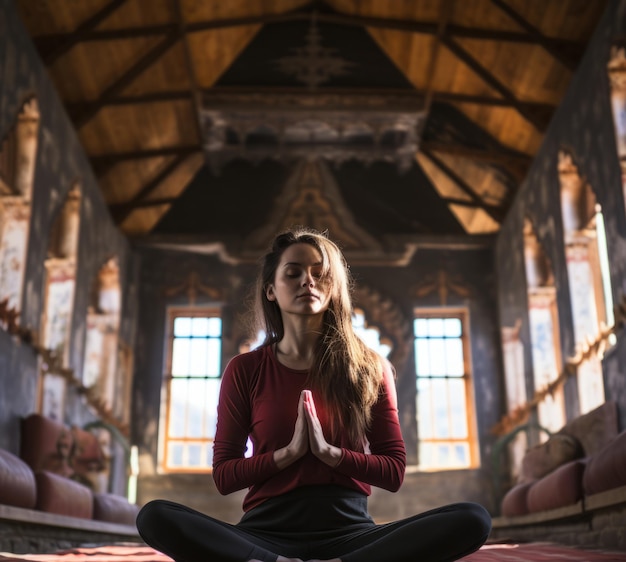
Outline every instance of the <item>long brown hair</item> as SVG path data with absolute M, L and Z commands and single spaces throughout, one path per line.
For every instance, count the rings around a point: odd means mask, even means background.
M 344 257 L 338 246 L 323 233 L 312 229 L 298 228 L 285 231 L 276 236 L 269 252 L 265 255 L 256 286 L 255 308 L 257 327 L 266 331 L 264 345 L 271 345 L 280 341 L 285 336 L 281 313 L 277 303 L 267 299 L 266 288 L 275 281 L 275 275 L 283 253 L 291 245 L 301 243 L 312 245 L 322 255 L 322 272 L 320 281 L 328 284 L 330 291 L 330 304 L 324 315 L 323 324 L 309 375 L 308 385 L 321 395 L 329 410 L 333 434 L 341 427 L 347 429 L 349 437 L 355 445 L 362 443 L 371 420 L 371 408 L 377 400 L 382 378 L 382 368 L 379 356 L 366 346 L 354 331 L 352 323 L 352 304 L 351 295 L 353 280 Z

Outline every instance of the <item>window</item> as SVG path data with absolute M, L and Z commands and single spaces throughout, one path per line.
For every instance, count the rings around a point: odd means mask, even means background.
M 171 309 L 169 315 L 169 350 L 168 371 L 165 376 L 165 413 L 162 464 L 166 471 L 206 471 L 211 470 L 217 417 L 217 407 L 221 378 L 221 354 L 222 322 L 219 309 L 193 309 Z
M 602 210 L 590 185 L 580 173 L 570 153 L 561 150 L 558 165 L 566 258 L 577 354 L 587 347 L 587 342 L 596 340 L 603 331 L 614 323 L 612 293 L 608 260 L 607 243 Z M 603 403 L 605 399 L 601 360 L 601 354 L 594 354 L 585 359 L 577 368 L 578 393 L 581 413 L 586 413 Z M 604 345 L 613 345 L 614 337 L 609 339 Z
M 414 336 L 417 394 L 418 451 L 419 469 L 427 470 L 475 468 L 479 463 L 475 430 L 473 390 L 469 366 L 469 342 L 466 329 L 467 313 L 462 310 L 443 310 L 431 313 L 417 310 L 414 321 Z
M 530 220 L 525 218 L 524 229 L 524 248 L 527 291 L 534 387 L 535 392 L 543 391 L 560 376 L 562 365 L 562 359 L 560 351 L 560 332 L 554 276 L 549 260 L 537 236 Z M 540 425 L 554 431 L 559 429 L 565 424 L 565 406 L 563 385 L 559 384 L 552 392 L 547 394 L 537 406 L 538 421 Z

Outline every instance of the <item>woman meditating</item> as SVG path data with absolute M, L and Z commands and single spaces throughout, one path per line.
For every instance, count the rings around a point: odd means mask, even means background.
M 264 260 L 256 291 L 257 312 L 267 338 L 259 349 L 233 357 L 224 371 L 219 401 L 217 427 L 214 445 L 213 478 L 222 495 L 247 488 L 241 522 L 232 525 L 167 500 L 154 500 L 143 507 L 137 518 L 138 529 L 145 542 L 179 562 L 440 562 L 456 560 L 480 548 L 489 535 L 492 520 L 483 506 L 468 502 L 452 504 L 391 523 L 376 524 L 368 513 L 367 500 L 373 485 L 394 492 L 401 487 L 405 469 L 405 449 L 399 425 L 394 375 L 391 364 L 364 345 L 352 328 L 351 278 L 343 256 L 336 244 L 317 231 L 300 229 L 278 234 Z M 247 439 L 253 443 L 253 456 L 245 457 Z

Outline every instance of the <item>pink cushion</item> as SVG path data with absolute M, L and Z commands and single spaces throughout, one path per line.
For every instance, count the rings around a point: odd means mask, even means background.
M 501 508 L 502 515 L 511 517 L 514 516 L 524 515 L 528 513 L 527 496 L 529 488 L 534 484 L 534 481 L 519 484 L 510 489 L 504 497 L 502 501 Z
M 82 518 L 91 519 L 93 514 L 93 503 L 92 492 L 86 487 L 65 477 L 46 471 L 40 471 L 35 474 L 37 486 L 37 496 L 36 509 L 51 513 Z
M 572 505 L 579 501 L 583 495 L 582 481 L 586 460 L 575 460 L 565 464 L 532 485 L 528 491 L 527 500 L 528 508 L 531 513 Z
M 135 525 L 136 517 L 139 511 L 139 507 L 135 504 L 129 503 L 126 498 L 115 494 L 107 493 L 96 493 L 94 496 L 94 511 L 93 518 L 97 520 L 130 525 Z
M 105 467 L 105 459 L 100 444 L 96 435 L 90 432 L 75 426 L 71 429 L 74 442 L 74 447 L 72 456 L 70 460 L 75 473 L 88 479 L 89 473 L 102 471 Z
M 626 485 L 626 430 L 620 434 L 611 442 L 590 458 L 583 479 L 584 492 L 588 495 Z
M 36 486 L 34 474 L 28 465 L 19 458 L 11 453 L 0 449 L 0 504 L 9 505 L 22 508 L 33 509 L 36 503 Z
M 31 468 L 35 472 L 43 470 L 64 476 L 70 476 L 74 473 L 69 464 L 69 460 L 74 444 L 70 429 L 60 422 L 45 417 L 38 414 L 32 414 L 22 420 L 21 435 L 21 445 L 20 456 Z

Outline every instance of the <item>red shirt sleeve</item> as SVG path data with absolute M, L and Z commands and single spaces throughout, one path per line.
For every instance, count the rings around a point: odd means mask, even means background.
M 396 390 L 392 367 L 389 362 L 383 359 L 383 382 L 378 401 L 374 406 L 372 412 L 371 428 L 368 432 L 369 452 L 358 452 L 347 449 L 342 449 L 342 457 L 335 470 L 340 473 L 365 483 L 394 492 L 398 490 L 403 482 L 406 464 L 406 451 L 401 432 L 398 415 Z
M 244 458 L 250 428 L 251 410 L 251 384 L 254 374 L 250 372 L 250 365 L 246 365 L 248 357 L 238 356 L 230 361 L 223 374 L 218 407 L 217 427 L 214 443 L 213 466 L 213 478 L 219 492 L 225 495 L 251 486 L 266 480 L 280 471 L 273 459 L 273 452 L 256 454 L 250 458 Z

